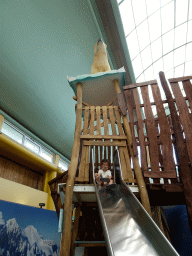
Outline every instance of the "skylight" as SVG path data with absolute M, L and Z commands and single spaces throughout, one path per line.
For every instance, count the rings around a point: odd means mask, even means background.
M 188 0 L 121 0 L 117 0 L 119 7 L 127 43 L 136 79 L 137 82 L 141 82 L 156 79 L 158 76 L 159 71 L 164 71 L 167 78 L 179 77 L 192 75 L 192 1 Z

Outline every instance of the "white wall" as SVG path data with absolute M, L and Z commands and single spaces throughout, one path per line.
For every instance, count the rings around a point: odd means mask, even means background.
M 47 203 L 47 198 L 48 194 L 44 192 L 34 189 L 24 185 L 19 184 L 15 182 L 0 178 L 0 200 L 2 200 L 26 205 L 35 207 L 39 207 L 39 203 Z M 46 205 L 44 208 L 46 209 Z

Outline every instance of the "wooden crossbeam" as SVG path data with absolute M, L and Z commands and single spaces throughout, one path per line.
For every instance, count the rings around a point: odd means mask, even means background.
M 126 141 L 83 141 L 83 145 L 86 146 L 121 146 L 126 147 Z
M 126 140 L 127 138 L 127 136 L 121 135 L 82 135 L 81 134 L 80 139 L 87 139 L 85 140 L 90 139 L 111 139 L 115 140 L 113 139 L 120 140 Z
M 176 173 L 177 172 L 169 171 L 165 171 L 167 172 L 161 171 L 153 171 L 155 172 L 149 171 L 145 171 L 144 173 L 144 177 L 153 178 L 170 178 L 168 179 L 173 178 L 177 178 Z

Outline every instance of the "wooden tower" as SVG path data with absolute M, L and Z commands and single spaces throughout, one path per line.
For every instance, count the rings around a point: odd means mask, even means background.
M 161 81 L 167 97 L 167 99 L 162 100 L 160 89 L 156 80 L 143 83 L 124 86 L 124 94 L 121 90 L 124 80 L 124 70 L 114 71 L 99 74 L 80 77 L 73 79 L 73 84 L 77 102 L 76 109 L 76 126 L 71 161 L 68 172 L 61 175 L 49 182 L 57 212 L 61 206 L 61 201 L 57 192 L 57 183 L 66 183 L 65 190 L 64 215 L 64 229 L 61 242 L 61 256 L 74 255 L 74 243 L 78 234 L 79 219 L 81 212 L 81 198 L 76 204 L 75 221 L 72 228 L 72 208 L 74 189 L 75 184 L 82 186 L 93 183 L 90 167 L 90 149 L 95 148 L 95 166 L 97 171 L 100 167 L 102 158 L 108 158 L 113 166 L 113 153 L 117 147 L 119 149 L 122 171 L 124 181 L 129 185 L 137 185 L 139 189 L 140 197 L 142 203 L 147 212 L 151 215 L 151 209 L 149 201 L 154 205 L 178 204 L 175 202 L 176 194 L 179 204 L 184 201 L 188 208 L 189 220 L 192 220 L 192 197 L 191 195 L 192 187 L 189 183 L 192 181 L 191 172 L 191 143 L 192 130 L 190 129 L 192 122 L 190 111 L 192 100 L 192 87 L 190 81 L 191 77 L 171 81 L 172 88 L 175 94 L 174 101 L 169 94 L 163 74 L 161 74 Z M 107 84 L 109 90 L 112 97 L 105 106 L 101 99 L 99 104 L 96 103 L 93 105 L 89 102 L 91 97 L 88 92 L 89 84 Z M 183 97 L 177 83 L 184 80 L 184 86 L 187 96 Z M 176 101 L 181 118 L 174 120 L 175 113 L 174 106 L 170 105 Z M 150 89 L 153 96 L 153 101 L 150 100 Z M 96 94 L 99 100 L 98 90 L 92 96 Z M 88 100 L 82 96 L 85 92 Z M 154 105 L 156 109 L 156 115 L 153 111 Z M 159 225 L 161 229 L 162 223 L 160 220 Z M 182 132 L 186 133 L 184 139 Z M 182 126 L 183 130 L 179 130 Z M 78 200 L 77 192 L 76 196 Z

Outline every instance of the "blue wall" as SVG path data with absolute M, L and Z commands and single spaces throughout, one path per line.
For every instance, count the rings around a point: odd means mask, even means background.
M 172 244 L 180 255 L 181 256 L 191 256 L 192 254 L 192 236 L 190 230 L 188 221 L 187 210 L 185 205 L 180 205 L 168 208 L 164 208 L 165 215 L 167 219 L 168 224 L 170 231 L 170 236 Z

